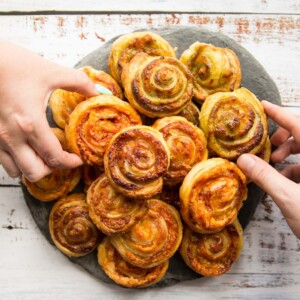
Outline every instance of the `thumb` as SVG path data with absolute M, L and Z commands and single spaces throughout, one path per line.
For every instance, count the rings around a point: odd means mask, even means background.
M 286 219 L 298 219 L 297 215 L 300 211 L 300 207 L 297 202 L 298 196 L 297 196 L 300 192 L 300 187 L 295 183 L 291 181 L 282 175 L 267 163 L 258 157 L 254 155 L 248 154 L 243 154 L 238 159 L 237 163 L 239 167 L 245 174 L 249 178 L 270 195 L 278 206 L 282 212 Z M 297 207 L 299 207 L 298 213 L 297 212 Z
M 55 77 L 53 89 L 57 89 L 59 88 L 78 93 L 89 97 L 98 95 L 99 94 L 96 89 L 94 82 L 89 78 L 87 74 L 82 71 L 66 67 L 61 66 L 57 65 L 58 70 Z

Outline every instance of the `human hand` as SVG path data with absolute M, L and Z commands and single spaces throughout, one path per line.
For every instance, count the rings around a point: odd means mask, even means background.
M 295 235 L 300 239 L 300 200 L 299 202 L 300 186 L 296 182 L 300 182 L 300 165 L 290 166 L 280 172 L 277 171 L 264 161 L 254 155 L 248 154 L 244 154 L 238 159 L 237 164 L 245 174 L 247 176 L 271 196 L 280 209 L 288 224 Z M 271 142 L 278 147 L 271 155 L 271 160 L 276 163 L 281 161 L 289 155 L 300 152 L 300 130 L 299 119 L 295 116 L 282 108 L 266 101 L 262 101 L 266 114 L 280 126 L 271 138 Z
M 61 66 L 45 59 L 32 52 L 0 39 L 0 161 L 9 176 L 13 177 L 17 177 L 23 174 L 29 181 L 36 181 L 52 172 L 54 168 L 73 168 L 78 166 L 83 163 L 78 156 L 64 151 L 48 124 L 45 112 L 48 100 L 51 94 L 55 89 L 62 88 L 71 91 L 78 92 L 87 96 L 94 96 L 98 94 L 93 83 L 84 72 Z

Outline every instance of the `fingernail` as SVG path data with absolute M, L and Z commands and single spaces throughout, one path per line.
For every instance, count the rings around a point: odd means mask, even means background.
M 274 104 L 266 100 L 262 100 L 261 102 L 263 106 L 273 106 Z
M 253 157 L 251 155 L 247 154 L 244 154 L 240 156 L 237 161 L 238 166 L 244 171 L 246 172 L 250 172 L 252 168 L 253 169 L 255 165 L 255 161 Z
M 96 91 L 97 89 L 98 93 L 103 94 L 112 95 L 112 92 L 110 90 L 103 86 L 99 84 L 95 84 L 96 88 Z

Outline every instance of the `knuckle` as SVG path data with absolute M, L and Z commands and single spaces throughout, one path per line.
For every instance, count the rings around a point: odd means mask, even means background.
M 34 120 L 28 117 L 23 116 L 21 117 L 16 118 L 16 122 L 18 127 L 24 134 L 29 135 L 33 133 L 35 129 L 35 124 Z
M 257 182 L 258 182 L 262 184 L 264 184 L 267 180 L 269 175 L 269 171 L 268 168 L 258 167 L 253 170 L 253 176 Z
M 21 174 L 21 173 L 18 169 L 10 167 L 6 166 L 8 165 L 3 164 L 3 168 L 4 168 L 9 177 L 14 178 L 16 178 L 20 176 Z
M 16 170 L 9 170 L 11 171 L 7 171 L 8 175 L 12 178 L 18 178 L 21 174 L 21 172 Z
M 58 168 L 61 164 L 59 158 L 60 157 L 55 156 L 51 153 L 47 152 L 46 151 L 43 157 L 43 159 L 48 166 L 52 168 Z

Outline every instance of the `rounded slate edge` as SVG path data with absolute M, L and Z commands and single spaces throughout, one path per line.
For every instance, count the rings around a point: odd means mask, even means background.
M 178 26 L 171 26 L 161 29 L 140 29 L 155 32 L 165 38 L 173 47 L 177 47 L 177 57 L 194 42 L 198 41 L 232 49 L 237 55 L 240 61 L 242 70 L 242 81 L 241 86 L 246 87 L 256 95 L 259 100 L 265 99 L 280 106 L 281 104 L 280 95 L 274 82 L 257 60 L 251 54 L 232 39 L 218 32 L 213 32 L 196 27 Z M 49 231 L 48 222 L 50 211 L 53 203 L 47 203 L 41 202 L 33 198 L 28 192 L 25 186 L 22 183 L 22 188 L 24 197 L 35 222 L 48 241 L 53 245 Z M 200 278 L 201 276 L 188 268 L 177 252 L 171 260 L 169 268 L 164 278 L 158 283 L 149 288 L 169 286 L 178 282 Z M 266 195 L 263 191 L 251 182 L 248 186 L 248 199 L 244 204 L 239 214 L 239 219 L 243 228 L 245 228 L 251 220 L 260 201 Z M 82 59 L 75 67 L 77 68 L 88 65 L 101 70 L 108 72 L 107 62 L 111 46 L 117 36 Z M 102 270 L 98 264 L 96 255 L 97 251 L 82 258 L 69 258 L 72 262 L 81 266 L 90 273 L 106 283 L 113 283 Z M 50 109 L 47 109 L 47 116 L 49 123 L 52 127 L 57 127 L 53 121 Z M 276 123 L 270 122 L 269 133 L 272 134 L 276 128 Z M 82 189 L 78 186 L 77 191 Z

